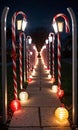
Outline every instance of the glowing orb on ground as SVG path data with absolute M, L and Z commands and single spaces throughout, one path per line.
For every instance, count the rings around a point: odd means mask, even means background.
M 36 75 L 35 74 L 35 70 L 33 68 L 32 76 Z
M 52 83 L 56 82 L 55 81 L 55 78 L 53 76 L 51 79 Z
M 38 67 L 35 65 L 34 68 L 35 69 Z
M 46 72 L 49 73 L 51 71 L 47 68 Z
M 60 121 L 64 121 L 68 119 L 69 115 L 68 110 L 64 107 L 58 107 L 55 111 L 55 117 Z
M 22 91 L 21 93 L 20 91 L 19 98 L 21 101 L 26 101 L 28 98 L 28 93 L 26 91 Z
M 32 79 L 32 75 L 31 75 L 28 77 Z
M 32 80 L 32 78 L 28 78 L 28 82 L 29 84 Z
M 45 64 L 44 66 L 45 70 L 47 70 L 47 66 Z
M 21 105 L 19 100 L 15 99 L 17 100 L 13 100 L 10 104 L 10 107 L 12 111 L 16 111 L 21 109 Z
M 59 89 L 57 93 L 57 95 L 60 99 L 61 98 L 64 96 L 64 90 Z
M 51 79 L 51 75 L 49 73 L 48 78 Z
M 52 87 L 52 91 L 53 93 L 57 93 L 58 91 L 58 86 L 57 85 L 53 85 Z

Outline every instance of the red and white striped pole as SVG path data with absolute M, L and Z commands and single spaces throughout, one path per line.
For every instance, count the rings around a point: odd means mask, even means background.
M 58 89 L 62 88 L 61 87 L 61 44 L 60 39 L 60 35 L 59 32 L 57 36 L 58 44 Z
M 52 53 L 52 80 L 51 78 L 53 84 L 55 82 L 55 78 L 54 65 L 54 45 L 55 35 L 52 31 L 49 35 L 51 38 L 52 36 L 52 44 L 51 42 L 52 46 L 52 51 L 51 49 Z
M 23 89 L 23 79 L 22 76 L 23 78 L 22 65 L 22 36 L 23 34 L 25 40 L 25 33 L 21 32 L 19 36 L 19 57 L 20 69 L 20 88 Z
M 21 11 L 18 12 L 15 12 L 12 18 L 12 49 L 13 47 L 12 51 L 12 55 L 13 67 L 13 73 L 14 87 L 14 98 L 17 99 L 18 98 L 17 95 L 17 80 L 16 67 L 16 35 L 15 30 L 16 32 L 16 25 L 15 27 L 16 21 L 16 19 L 17 15 L 21 15 L 24 17 L 22 18 L 26 20 L 26 16 L 25 13 L 24 13 Z
M 52 71 L 53 75 L 52 73 L 53 78 L 55 78 L 55 74 L 54 63 L 55 65 L 54 60 L 54 44 L 55 36 L 53 32 L 53 36 L 52 49 Z
M 59 30 L 57 31 L 58 45 L 58 90 L 60 90 L 61 86 L 61 61 L 60 63 L 61 59 L 61 44 L 60 37 Z M 66 32 L 67 34 L 70 30 L 69 25 L 69 21 L 66 15 L 65 15 L 61 13 L 59 14 L 57 14 L 53 19 L 53 24 L 56 23 L 56 19 L 59 17 L 62 17 L 65 21 L 65 26 Z

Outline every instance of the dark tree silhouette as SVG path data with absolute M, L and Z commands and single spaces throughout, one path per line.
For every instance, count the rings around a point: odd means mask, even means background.
M 34 44 L 35 43 L 36 44 L 38 51 L 40 51 L 42 46 L 43 46 L 44 43 L 46 38 L 47 38 L 49 33 L 47 29 L 43 27 L 39 27 L 35 29 L 36 30 L 31 31 L 31 36 Z

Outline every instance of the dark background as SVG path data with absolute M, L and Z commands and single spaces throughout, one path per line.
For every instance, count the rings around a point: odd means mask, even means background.
M 12 17 L 14 13 L 14 12 L 18 11 L 22 11 L 26 14 L 28 23 L 26 30 L 26 35 L 31 35 L 32 37 L 32 42 L 36 44 L 39 51 L 40 51 L 40 49 L 44 43 L 46 38 L 48 37 L 49 33 L 53 31 L 52 25 L 52 21 L 54 16 L 59 13 L 63 13 L 68 16 L 70 23 L 70 29 L 71 27 L 71 21 L 70 16 L 67 10 L 68 7 L 71 7 L 73 10 L 76 16 L 77 20 L 77 26 L 78 24 L 78 4 L 77 0 L 0 0 L 0 20 L 1 18 L 2 12 L 5 6 L 7 6 L 11 9 L 9 9 L 7 24 L 7 28 L 11 29 L 12 25 L 11 24 Z M 63 39 L 68 36 L 65 32 L 61 34 L 62 39 Z M 10 35 L 12 34 L 8 33 L 9 34 L 8 37 L 12 36 Z M 70 33 L 69 35 L 71 35 L 71 30 Z M 8 31 L 10 32 L 12 31 Z

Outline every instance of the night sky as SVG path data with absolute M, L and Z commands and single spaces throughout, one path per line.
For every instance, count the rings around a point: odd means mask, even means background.
M 8 23 L 11 24 L 11 19 L 14 12 L 22 10 L 20 11 L 22 11 L 27 15 L 28 27 L 27 29 L 32 29 L 34 28 L 43 26 L 50 29 L 51 27 L 52 20 L 55 14 L 60 13 L 60 12 L 69 15 L 67 11 L 67 7 L 72 7 L 72 8 L 76 14 L 77 18 L 78 16 L 78 4 L 77 0 L 0 0 L 0 18 L 4 7 L 7 6 L 10 8 L 8 15 Z
M 77 20 L 77 26 L 78 24 L 78 0 L 0 0 L 0 20 L 1 18 L 2 12 L 5 6 L 9 7 L 9 10 L 7 20 L 7 27 L 8 25 L 12 27 L 11 23 L 13 14 L 14 14 L 14 12 L 18 11 L 22 11 L 26 14 L 28 23 L 26 30 L 26 34 L 29 35 L 31 35 L 31 31 L 32 33 L 33 31 L 39 29 L 37 28 L 43 27 L 47 29 L 49 33 L 50 32 L 53 31 L 52 25 L 52 21 L 54 16 L 59 13 L 63 13 L 68 16 L 68 17 L 70 21 L 70 25 L 71 23 L 71 19 L 69 14 L 67 10 L 68 7 L 71 7 L 73 10 L 76 16 Z M 41 41 L 39 41 L 40 36 L 37 40 L 36 35 L 35 37 L 36 39 L 33 38 L 33 42 L 34 40 L 36 44 L 39 43 L 38 45 L 40 45 Z M 66 37 L 66 33 L 64 31 L 61 35 L 64 35 L 61 37 Z M 45 43 L 45 41 L 43 37 L 42 44 L 44 40 Z M 63 34 L 65 33 L 65 35 Z M 78 26 L 77 27 L 78 29 Z M 42 39 L 42 36 L 41 37 Z

